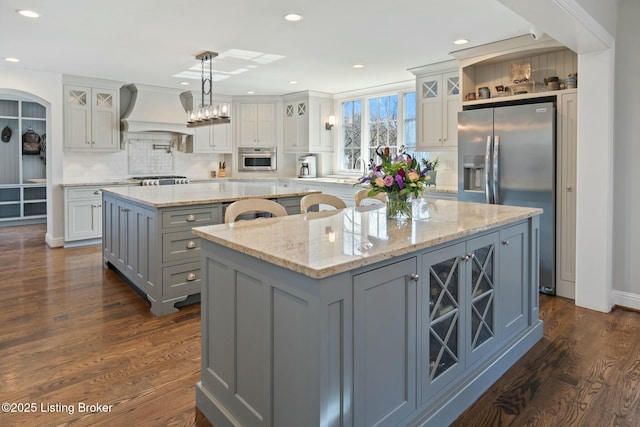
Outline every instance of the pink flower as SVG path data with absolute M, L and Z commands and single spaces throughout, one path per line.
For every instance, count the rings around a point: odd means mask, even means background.
M 385 186 L 390 187 L 393 185 L 394 180 L 392 176 L 388 175 L 384 177 L 383 182 Z

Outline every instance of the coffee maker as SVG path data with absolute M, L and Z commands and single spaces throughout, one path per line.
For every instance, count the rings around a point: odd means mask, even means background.
M 317 175 L 316 168 L 317 164 L 316 163 L 316 159 L 315 155 L 311 154 L 306 154 L 299 157 L 298 162 L 298 171 L 299 169 L 298 178 L 315 178 Z

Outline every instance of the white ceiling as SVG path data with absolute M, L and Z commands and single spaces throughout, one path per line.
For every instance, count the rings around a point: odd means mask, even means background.
M 244 68 L 249 70 L 214 83 L 214 93 L 240 96 L 252 90 L 257 95 L 279 95 L 304 90 L 335 93 L 409 80 L 414 76 L 406 69 L 449 59 L 448 53 L 459 48 L 452 43 L 457 38 L 469 38 L 471 47 L 525 34 L 529 31 L 530 25 L 495 0 L 227 0 L 155 0 L 151 1 L 131 0 L 3 0 L 0 4 L 0 57 L 18 57 L 21 63 L 1 65 L 121 81 L 200 91 L 199 80 L 191 80 L 191 86 L 180 86 L 185 79 L 173 76 L 196 65 L 195 55 L 206 49 L 223 53 L 234 49 L 283 56 L 269 63 L 225 57 L 214 60 L 214 68 L 229 72 Z M 17 14 L 17 9 L 35 9 L 42 17 L 30 20 Z M 292 11 L 303 14 L 304 20 L 292 23 L 284 20 L 283 15 Z M 352 69 L 353 64 L 365 64 L 363 69 Z

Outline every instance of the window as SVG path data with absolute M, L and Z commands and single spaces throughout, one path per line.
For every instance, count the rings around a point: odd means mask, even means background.
M 376 95 L 367 98 L 347 100 L 342 103 L 341 141 L 342 145 L 342 157 L 339 169 L 344 172 L 361 172 L 371 161 L 378 162 L 375 150 L 378 146 L 389 147 L 392 155 L 396 154 L 400 146 L 404 145 L 409 153 L 414 152 L 416 148 L 416 96 L 415 91 Z M 365 118 L 364 124 L 361 117 Z
M 408 152 L 414 152 L 416 149 L 416 92 L 409 92 L 404 94 L 404 137 L 403 144 Z
M 391 95 L 368 99 L 369 112 L 368 117 L 369 141 L 369 155 L 367 160 L 375 159 L 375 150 L 377 146 L 390 147 L 392 155 L 397 152 L 398 142 L 398 95 Z
M 361 101 L 358 100 L 344 102 L 342 105 L 342 112 L 343 116 L 342 121 L 343 149 L 343 158 L 341 168 L 347 170 L 351 170 L 358 169 L 356 164 L 361 155 Z

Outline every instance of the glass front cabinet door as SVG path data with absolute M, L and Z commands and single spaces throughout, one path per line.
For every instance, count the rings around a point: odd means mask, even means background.
M 496 252 L 498 235 L 494 233 L 459 244 L 446 247 L 423 255 L 422 264 L 422 276 L 424 280 L 421 288 L 423 305 L 422 310 L 421 338 L 422 399 L 424 403 L 450 385 L 492 348 L 496 339 L 496 313 L 495 292 Z

